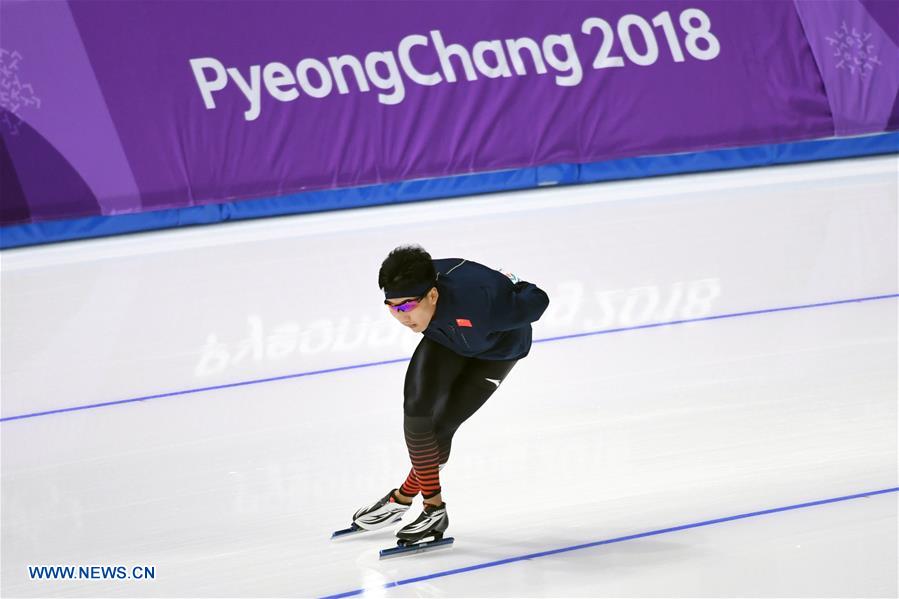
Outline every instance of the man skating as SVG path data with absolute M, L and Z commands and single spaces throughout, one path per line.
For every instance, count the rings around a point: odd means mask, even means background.
M 423 336 L 412 357 L 406 373 L 404 392 L 404 433 L 412 467 L 402 485 L 371 505 L 359 509 L 353 516 L 354 525 L 365 530 L 376 530 L 390 525 L 401 519 L 418 493 L 423 495 L 424 509 L 416 520 L 400 529 L 396 534 L 401 543 L 410 545 L 441 538 L 449 523 L 445 504 L 442 499 L 439 472 L 449 459 L 453 435 L 460 425 L 479 409 L 500 385 L 515 364 L 529 353 L 532 340 L 531 324 L 539 319 L 550 303 L 547 294 L 532 283 L 519 281 L 516 277 L 464 259 L 433 259 L 419 246 L 403 246 L 392 251 L 384 261 L 379 272 L 379 286 L 385 292 L 385 305 L 400 323 Z

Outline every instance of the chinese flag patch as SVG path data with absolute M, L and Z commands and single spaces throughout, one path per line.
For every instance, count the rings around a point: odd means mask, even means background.
M 463 319 L 459 318 L 461 319 L 456 319 L 456 322 L 458 326 L 463 327 L 472 327 L 472 326 L 471 322 L 467 319 Z

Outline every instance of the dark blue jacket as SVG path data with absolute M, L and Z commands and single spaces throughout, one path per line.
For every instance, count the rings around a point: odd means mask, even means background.
M 523 358 L 529 353 L 532 341 L 531 323 L 539 319 L 550 303 L 546 293 L 535 285 L 527 282 L 514 282 L 509 276 L 475 262 L 459 259 L 440 259 L 433 262 L 438 273 L 436 286 L 439 293 L 436 310 L 423 335 L 463 356 L 489 360 L 510 360 Z

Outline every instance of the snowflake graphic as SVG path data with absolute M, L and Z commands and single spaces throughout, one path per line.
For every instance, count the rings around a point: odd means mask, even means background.
M 835 68 L 847 70 L 854 76 L 867 77 L 872 73 L 875 67 L 881 65 L 873 44 L 869 44 L 868 40 L 872 37 L 872 33 L 861 33 L 854 27 L 850 29 L 844 20 L 841 28 L 825 38 L 835 52 L 833 56 L 838 59 Z
M 10 52 L 0 47 L 0 106 L 6 111 L 0 118 L 0 126 L 9 131 L 13 135 L 18 135 L 21 122 L 20 111 L 23 107 L 40 108 L 41 104 L 40 98 L 35 95 L 31 84 L 22 83 L 19 78 L 19 65 L 23 56 L 17 51 Z

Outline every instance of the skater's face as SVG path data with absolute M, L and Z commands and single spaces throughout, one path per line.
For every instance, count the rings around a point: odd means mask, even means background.
M 426 329 L 435 312 L 439 294 L 436 287 L 432 287 L 426 295 L 420 298 L 413 297 L 391 298 L 386 301 L 390 312 L 400 323 L 416 332 L 421 332 Z

